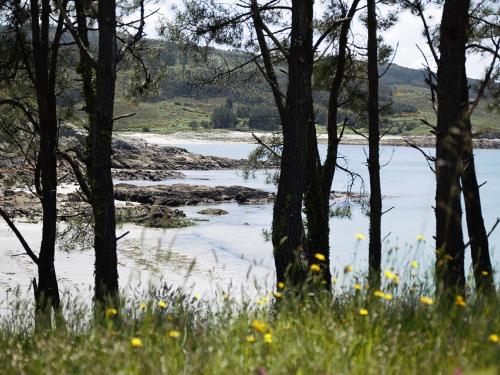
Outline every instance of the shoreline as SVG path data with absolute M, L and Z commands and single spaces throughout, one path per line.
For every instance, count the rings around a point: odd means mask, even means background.
M 225 143 L 256 143 L 252 133 L 261 138 L 274 134 L 270 132 L 229 131 L 216 130 L 218 131 L 194 132 L 186 131 L 166 134 L 143 132 L 118 132 L 115 134 L 125 138 L 138 140 L 139 139 L 151 144 L 175 146 L 185 144 L 202 144 Z M 406 147 L 410 147 L 408 142 L 420 147 L 427 148 L 435 148 L 435 137 L 429 136 L 399 136 L 387 135 L 380 140 L 380 145 L 385 146 Z M 474 149 L 500 149 L 500 139 L 474 139 Z M 349 134 L 350 135 L 344 135 L 341 141 L 340 145 L 368 145 L 367 139 L 362 136 Z M 327 134 L 320 134 L 318 137 L 318 144 L 327 144 Z

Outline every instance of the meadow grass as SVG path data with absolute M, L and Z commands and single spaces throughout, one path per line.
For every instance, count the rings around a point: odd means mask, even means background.
M 410 288 L 393 297 L 386 291 L 374 295 L 358 285 L 357 290 L 347 291 L 330 298 L 328 294 L 298 299 L 285 288 L 244 303 L 224 293 L 214 300 L 208 301 L 176 292 L 149 294 L 157 296 L 125 301 L 121 307 L 109 308 L 101 314 L 92 314 L 76 301 L 66 304 L 66 326 L 36 333 L 31 324 L 30 311 L 26 305 L 18 304 L 10 318 L 4 318 L 0 326 L 0 373 L 5 374 L 170 374 L 188 373 L 205 374 L 249 374 L 259 372 L 273 374 L 497 374 L 500 369 L 500 330 L 500 294 L 484 302 L 472 299 L 440 306 L 430 297 Z

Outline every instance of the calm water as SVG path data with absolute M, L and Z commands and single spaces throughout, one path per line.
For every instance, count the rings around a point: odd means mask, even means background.
M 227 203 L 216 205 L 183 207 L 189 217 L 201 220 L 196 227 L 171 230 L 149 229 L 128 225 L 119 229 L 118 234 L 128 229 L 132 232 L 119 243 L 120 285 L 131 289 L 163 281 L 206 295 L 212 295 L 216 290 L 232 288 L 245 291 L 251 295 L 256 293 L 255 284 L 272 287 L 274 267 L 271 246 L 264 238 L 263 231 L 271 229 L 272 205 L 242 205 Z M 381 164 L 388 163 L 382 170 L 382 187 L 384 195 L 384 209 L 395 207 L 383 217 L 383 236 L 388 235 L 384 245 L 384 267 L 403 271 L 411 260 L 420 261 L 422 273 L 431 268 L 434 258 L 432 237 L 434 230 L 433 204 L 434 186 L 433 175 L 420 153 L 410 148 L 383 147 Z M 344 265 L 354 265 L 355 272 L 363 272 L 367 266 L 367 240 L 359 242 L 354 237 L 355 233 L 367 234 L 368 218 L 355 206 L 351 219 L 331 219 L 332 268 L 341 281 Z M 29 283 L 36 271 L 26 256 L 15 256 L 23 252 L 13 233 L 1 221 L 0 226 L 0 291 L 8 291 L 18 285 L 22 294 L 28 293 Z M 500 191 L 500 150 L 477 150 L 476 155 L 480 182 L 488 181 L 481 189 L 486 224 L 489 229 L 500 214 Z M 56 257 L 56 267 L 63 291 L 79 290 L 82 296 L 89 294 L 92 283 L 93 252 L 76 250 L 66 253 L 59 251 Z M 184 171 L 187 179 L 162 181 L 167 184 L 178 183 L 217 185 L 241 185 L 273 191 L 275 186 L 266 184 L 265 173 L 257 173 L 255 177 L 245 181 L 237 170 L 218 171 Z M 197 153 L 240 158 L 246 157 L 256 145 L 244 144 L 197 144 L 176 145 Z M 349 168 L 363 176 L 368 185 L 364 146 L 341 146 L 340 153 L 346 157 Z M 37 249 L 40 239 L 40 225 L 18 224 L 30 244 Z M 490 236 L 492 257 L 496 269 L 500 270 L 500 229 Z M 210 218 L 196 213 L 204 207 L 219 207 L 229 211 L 228 215 Z M 349 178 L 339 171 L 334 180 L 334 190 L 345 190 Z M 418 244 L 415 237 L 423 234 L 427 241 Z M 5 310 L 6 298 L 0 298 L 0 308 Z M 146 181 L 138 181 L 137 184 L 153 184 Z M 353 276 L 349 276 L 347 283 L 354 282 Z M 468 254 L 466 267 L 470 267 L 470 258 Z M 194 261 L 191 273 L 186 276 Z

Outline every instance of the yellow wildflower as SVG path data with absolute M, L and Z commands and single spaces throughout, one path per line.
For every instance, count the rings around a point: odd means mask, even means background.
M 364 316 L 368 315 L 368 310 L 363 308 L 361 309 L 359 309 L 359 315 Z
M 199 293 L 195 293 L 194 295 L 194 299 L 199 300 L 201 299 L 201 294 Z
M 353 271 L 353 267 L 350 265 L 346 266 L 344 269 L 344 273 L 349 273 Z
M 313 272 L 320 272 L 321 268 L 318 264 L 313 264 L 310 266 L 310 270 Z
M 355 236 L 355 238 L 359 241 L 363 240 L 365 239 L 365 235 L 361 233 L 356 233 Z
M 141 310 L 145 310 L 146 308 L 146 304 L 145 303 L 141 303 L 139 306 L 139 307 Z
M 382 298 L 388 301 L 391 301 L 393 298 L 392 294 L 388 293 L 386 293 Z
M 181 335 L 180 331 L 176 330 L 171 330 L 168 332 L 168 336 L 171 338 L 177 338 L 181 336 Z
M 458 306 L 462 307 L 466 307 L 466 303 L 463 297 L 459 295 L 457 295 L 455 299 L 455 304 Z
M 158 302 L 158 306 L 163 309 L 167 307 L 167 303 L 165 301 L 161 300 Z
M 419 263 L 416 261 L 414 260 L 410 262 L 410 266 L 415 269 L 418 269 L 419 267 Z
M 374 296 L 382 298 L 384 298 L 385 294 L 385 293 L 379 290 L 378 290 L 374 292 Z
M 384 273 L 384 274 L 387 279 L 395 281 L 398 280 L 398 276 L 390 271 L 388 270 L 387 269 Z
M 265 333 L 263 337 L 264 342 L 270 344 L 274 341 L 273 340 L 272 333 Z
M 324 254 L 320 253 L 316 253 L 314 256 L 317 260 L 321 261 L 325 261 L 326 258 Z
M 482 271 L 482 273 L 481 274 L 486 277 L 487 276 L 490 274 L 486 271 Z
M 118 314 L 118 310 L 114 308 L 107 308 L 105 312 L 106 319 L 107 318 L 109 318 Z
M 494 343 L 499 343 L 500 341 L 500 337 L 496 334 L 492 334 L 488 336 L 489 341 L 490 341 Z
M 423 297 L 419 297 L 421 298 L 419 299 L 421 303 L 428 305 L 432 305 L 434 302 L 432 298 L 425 296 L 421 296 Z
M 362 286 L 361 285 L 357 283 L 358 284 L 355 284 L 354 288 L 356 288 L 354 289 L 358 291 L 362 290 Z
M 421 242 L 422 240 L 423 242 L 425 238 L 424 237 L 422 234 L 418 234 L 416 237 L 417 241 Z
M 251 324 L 250 326 L 254 329 L 259 332 L 264 333 L 268 331 L 268 327 L 266 323 L 262 321 L 255 319 L 251 322 Z
M 273 292 L 274 297 L 278 299 L 281 299 L 283 297 L 283 293 L 279 292 Z
M 132 338 L 130 342 L 131 342 L 132 347 L 141 347 L 143 346 L 142 341 L 140 338 L 135 337 L 133 338 Z
M 251 335 L 247 335 L 249 336 L 246 336 L 246 342 L 249 343 L 254 343 L 256 341 L 255 336 Z
M 285 287 L 285 283 L 281 282 L 278 282 L 277 286 L 279 287 L 277 288 L 284 289 Z

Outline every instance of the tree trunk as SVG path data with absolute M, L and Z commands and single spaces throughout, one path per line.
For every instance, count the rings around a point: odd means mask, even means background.
M 354 0 L 347 14 L 342 15 L 350 20 L 342 23 L 339 36 L 338 53 L 335 72 L 330 89 L 328 109 L 328 144 L 325 162 L 321 165 L 318 149 L 316 129 L 313 121 L 309 126 L 307 159 L 306 192 L 304 198 L 305 211 L 307 219 L 307 254 L 308 264 L 318 263 L 322 264 L 322 282 L 326 290 L 331 290 L 330 251 L 329 243 L 330 239 L 330 193 L 336 167 L 339 140 L 338 135 L 337 116 L 342 85 L 344 81 L 347 59 L 348 34 L 350 29 L 351 21 L 355 14 L 360 0 Z M 316 252 L 325 255 L 325 260 L 319 263 L 315 256 Z
M 463 166 L 461 179 L 463 189 L 467 224 L 472 258 L 473 270 L 476 287 L 477 292 L 489 295 L 493 294 L 495 290 L 493 275 L 493 270 L 490 258 L 488 237 L 483 218 L 481 205 L 480 192 L 476 174 L 472 140 L 472 132 L 470 118 L 465 121 L 464 143 Z
M 321 281 L 326 290 L 331 290 L 330 254 L 329 239 L 330 228 L 329 226 L 330 196 L 330 189 L 323 191 L 323 185 L 321 179 L 322 168 L 317 145 L 316 131 L 314 121 L 309 126 L 306 177 L 306 188 L 304 198 L 304 203 L 307 222 L 307 259 L 309 266 L 313 264 L 318 264 L 321 268 Z M 318 253 L 324 255 L 325 259 L 321 262 L 314 256 Z M 311 116 L 314 117 L 311 107 Z
M 381 192 L 379 150 L 379 109 L 378 88 L 379 84 L 378 67 L 377 15 L 376 14 L 376 4 L 375 0 L 368 0 L 368 68 L 368 111 L 369 133 L 369 150 L 368 165 L 370 184 L 370 214 L 369 237 L 369 285 L 377 290 L 380 284 L 381 262 L 381 253 L 382 251 L 381 236 L 382 201 Z
M 38 159 L 37 163 L 40 171 L 41 183 L 37 188 L 41 194 L 41 199 L 43 214 L 42 239 L 38 263 L 38 284 L 35 291 L 36 307 L 38 317 L 50 315 L 50 307 L 57 311 L 60 304 L 58 285 L 54 265 L 57 224 L 57 110 L 55 91 L 55 81 L 57 58 L 57 49 L 52 48 L 52 57 L 49 53 L 50 48 L 49 37 L 50 13 L 51 9 L 49 0 L 42 1 L 40 10 L 38 1 L 32 0 L 30 3 L 31 27 L 33 43 L 34 77 L 39 119 L 39 132 L 40 142 Z M 63 24 L 59 24 L 54 43 L 59 44 L 58 36 Z
M 288 281 L 295 285 L 300 285 L 305 278 L 304 261 L 304 232 L 301 212 L 305 183 L 307 136 L 307 128 L 311 121 L 310 117 L 312 105 L 312 90 L 311 83 L 313 59 L 312 47 L 313 29 L 313 0 L 292 0 L 292 19 L 291 42 L 289 61 L 289 80 L 287 93 L 286 114 L 286 120 L 283 124 L 283 148 L 279 183 L 273 213 L 272 238 L 278 283 Z
M 91 124 L 90 138 L 91 146 L 89 175 L 92 194 L 92 205 L 94 217 L 94 224 L 95 238 L 94 242 L 95 256 L 95 299 L 102 302 L 109 298 L 118 296 L 118 278 L 116 244 L 116 223 L 113 185 L 111 173 L 112 138 L 117 55 L 117 49 L 115 36 L 116 30 L 116 4 L 114 0 L 99 0 L 98 5 L 99 49 L 99 55 L 96 76 L 96 89 L 95 120 Z
M 436 245 L 437 257 L 436 266 L 437 288 L 438 292 L 451 295 L 456 293 L 463 294 L 465 287 L 464 258 L 464 243 L 462 227 L 462 210 L 460 196 L 461 192 L 460 181 L 462 150 L 463 145 L 462 136 L 464 125 L 464 115 L 467 109 L 468 103 L 464 101 L 464 93 L 466 82 L 465 64 L 469 0 L 446 0 L 444 6 L 440 29 L 440 58 L 438 66 L 438 87 L 437 91 L 438 105 L 438 114 L 435 167 L 436 171 Z

